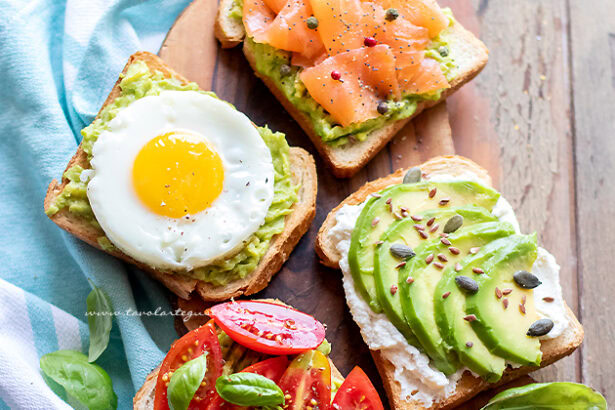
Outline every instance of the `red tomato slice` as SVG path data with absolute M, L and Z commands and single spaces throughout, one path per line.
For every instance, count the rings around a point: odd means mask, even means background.
M 331 371 L 329 361 L 326 356 L 319 351 L 315 350 L 311 350 L 299 355 L 293 360 L 284 374 L 278 384 L 284 393 L 285 399 L 284 409 L 293 410 L 300 410 L 310 408 L 322 410 L 327 410 L 331 408 Z
M 367 376 L 360 367 L 356 366 L 350 373 L 340 387 L 336 394 L 331 407 L 336 410 L 384 410 L 383 405 L 375 388 Z
M 241 371 L 242 372 L 255 373 L 261 375 L 270 379 L 277 384 L 284 373 L 288 366 L 288 359 L 285 355 L 264 360 L 248 367 Z M 236 410 L 245 409 L 245 407 L 238 406 L 224 401 L 216 392 L 215 397 L 212 401 L 212 404 L 206 409 L 211 410 Z
M 154 410 L 168 410 L 167 388 L 172 372 L 176 370 L 186 362 L 195 358 L 207 352 L 207 371 L 204 379 L 205 385 L 200 386 L 190 404 L 188 409 L 203 409 L 211 401 L 215 390 L 215 382 L 222 373 L 223 359 L 215 328 L 214 322 L 210 321 L 206 324 L 188 333 L 178 340 L 174 342 L 160 367 L 156 384 Z
M 234 301 L 213 306 L 210 310 L 210 314 L 218 326 L 228 334 L 231 339 L 249 349 L 259 352 L 272 355 L 282 355 L 295 354 L 317 348 L 325 338 L 325 330 L 323 325 L 311 316 L 286 306 L 273 303 L 257 301 Z

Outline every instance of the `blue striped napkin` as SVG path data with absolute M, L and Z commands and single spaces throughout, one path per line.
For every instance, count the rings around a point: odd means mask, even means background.
M 67 408 L 72 403 L 60 389 L 58 396 L 44 384 L 38 362 L 41 355 L 59 349 L 76 349 L 87 353 L 88 337 L 85 300 L 90 290 L 89 278 L 109 294 L 116 311 L 154 311 L 158 305 L 169 311 L 165 289 L 144 274 L 84 244 L 57 228 L 43 213 L 43 200 L 48 183 L 61 175 L 67 162 L 75 151 L 80 138 L 79 130 L 92 120 L 117 78 L 129 55 L 138 50 L 157 51 L 168 29 L 189 0 L 5 0 L 0 3 L 0 179 L 0 408 Z M 175 336 L 172 317 L 120 315 L 115 319 L 109 347 L 97 362 L 110 374 L 119 398 L 119 408 L 130 408 L 135 390 L 142 384 L 148 372 L 160 362 Z

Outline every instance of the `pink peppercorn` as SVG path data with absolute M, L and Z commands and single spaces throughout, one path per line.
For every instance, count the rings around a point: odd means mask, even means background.
M 331 73 L 331 78 L 334 80 L 340 80 L 341 76 L 341 75 L 338 70 L 333 70 Z
M 364 45 L 368 47 L 373 47 L 377 45 L 377 41 L 375 38 L 371 37 L 366 37 L 364 40 Z

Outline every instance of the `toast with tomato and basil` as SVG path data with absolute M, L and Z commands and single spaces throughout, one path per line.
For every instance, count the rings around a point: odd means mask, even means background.
M 583 329 L 563 298 L 556 258 L 539 245 L 536 234 L 522 234 L 512 206 L 494 188 L 486 170 L 468 159 L 457 156 L 435 157 L 417 167 L 398 171 L 388 176 L 368 183 L 348 197 L 327 216 L 317 235 L 316 250 L 323 264 L 342 270 L 346 300 L 377 365 L 393 409 L 438 409 L 455 407 L 482 391 L 548 365 L 572 353 L 583 341 Z
M 358 366 L 344 379 L 328 356 L 331 348 L 325 337 L 325 326 L 309 315 L 276 301 L 233 301 L 213 306 L 204 312 L 212 319 L 205 324 L 190 331 L 174 343 L 161 365 L 152 372 L 134 398 L 134 409 L 147 410 L 199 408 L 208 409 L 278 408 L 297 410 L 310 408 L 348 410 L 361 407 L 376 410 L 383 409 L 379 396 L 365 373 Z
M 338 177 L 351 177 L 380 151 L 406 123 L 425 109 L 440 102 L 478 74 L 487 63 L 488 51 L 483 43 L 459 23 L 448 9 L 441 9 L 434 0 L 274 0 L 220 0 L 215 31 L 223 47 L 232 47 L 242 42 L 245 56 L 254 71 L 308 135 L 320 154 Z

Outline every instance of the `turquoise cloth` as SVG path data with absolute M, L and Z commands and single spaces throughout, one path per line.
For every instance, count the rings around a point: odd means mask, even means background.
M 159 306 L 170 311 L 167 293 L 160 285 L 141 272 L 77 240 L 54 225 L 43 212 L 43 201 L 48 184 L 54 178 L 59 179 L 80 140 L 80 128 L 90 123 L 112 87 L 130 54 L 138 50 L 157 52 L 166 33 L 190 0 L 47 0 L 29 1 L 5 0 L 0 3 L 0 163 L 0 393 L 0 407 L 21 408 L 62 408 L 65 402 L 54 401 L 42 380 L 38 368 L 38 357 L 62 347 L 77 349 L 87 353 L 88 339 L 85 300 L 90 290 L 89 278 L 109 294 L 116 311 L 152 311 Z M 119 315 L 115 320 L 109 348 L 97 362 L 110 373 L 119 400 L 119 408 L 131 408 L 132 398 L 148 374 L 161 360 L 176 336 L 171 317 Z

